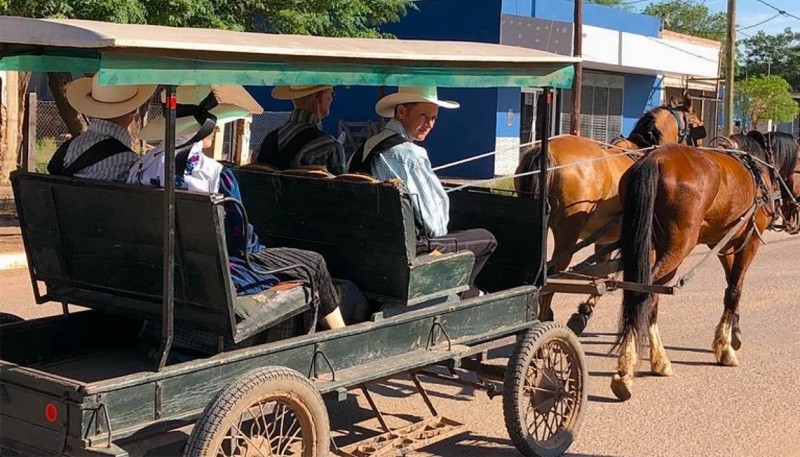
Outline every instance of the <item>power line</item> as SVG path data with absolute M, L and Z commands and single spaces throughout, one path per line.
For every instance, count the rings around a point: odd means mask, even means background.
M 755 0 L 771 8 L 779 13 L 779 14 L 799 20 L 800 20 L 800 17 L 795 15 L 791 13 L 789 13 L 770 4 L 763 0 Z
M 738 31 L 745 30 L 759 26 L 776 18 L 782 15 L 780 14 L 782 13 L 776 13 L 775 15 L 767 19 L 752 25 L 747 26 L 743 27 L 738 27 L 736 30 Z

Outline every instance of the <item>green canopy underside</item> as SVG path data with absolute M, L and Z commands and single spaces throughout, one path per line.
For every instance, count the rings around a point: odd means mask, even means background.
M 0 60 L 0 70 L 50 72 L 99 73 L 100 83 L 106 85 L 147 84 L 198 85 L 202 84 L 259 85 L 298 84 L 362 85 L 369 86 L 430 85 L 442 87 L 538 87 L 571 88 L 574 72 L 572 65 L 557 64 L 547 65 L 520 65 L 501 68 L 436 66 L 432 61 L 425 66 L 396 65 L 380 63 L 368 64 L 340 64 L 297 62 L 221 61 L 145 56 L 122 55 L 114 53 L 101 53 L 99 57 L 64 55 L 28 55 L 6 56 Z

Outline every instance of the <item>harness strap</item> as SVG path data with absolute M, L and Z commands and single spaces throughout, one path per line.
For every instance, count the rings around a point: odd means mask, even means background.
M 692 278 L 698 269 L 706 263 L 713 256 L 718 256 L 721 250 L 745 224 L 749 222 L 759 204 L 753 204 L 750 208 L 740 219 L 738 223 L 712 248 L 710 252 L 676 282 L 674 288 L 679 289 L 686 285 Z

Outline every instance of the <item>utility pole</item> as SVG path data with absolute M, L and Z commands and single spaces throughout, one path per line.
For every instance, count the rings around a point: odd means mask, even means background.
M 582 74 L 582 62 L 578 62 L 574 64 L 574 75 L 572 87 L 572 109 L 570 123 L 570 133 L 576 135 L 580 136 L 580 121 Z M 574 0 L 574 33 L 573 56 L 578 57 L 582 57 L 582 0 Z
M 724 110 L 724 118 L 723 135 L 728 137 L 732 132 L 733 120 L 734 82 L 735 50 L 735 20 L 736 16 L 735 12 L 736 0 L 728 0 L 727 19 L 727 33 L 725 59 L 726 64 L 725 85 Z

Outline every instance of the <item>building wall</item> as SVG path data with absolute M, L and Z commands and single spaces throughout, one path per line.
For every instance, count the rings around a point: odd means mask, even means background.
M 629 12 L 616 8 L 584 2 L 583 7 L 583 19 L 584 25 L 606 28 L 655 37 L 659 35 L 660 27 L 660 19 L 653 17 Z M 558 0 L 502 0 L 502 13 L 533 17 L 543 19 L 573 23 L 574 15 L 574 3 L 570 1 Z
M 643 113 L 662 104 L 662 95 L 661 78 L 656 76 L 642 75 L 625 75 L 624 89 L 623 118 L 622 134 L 626 136 L 631 132 L 636 123 Z

